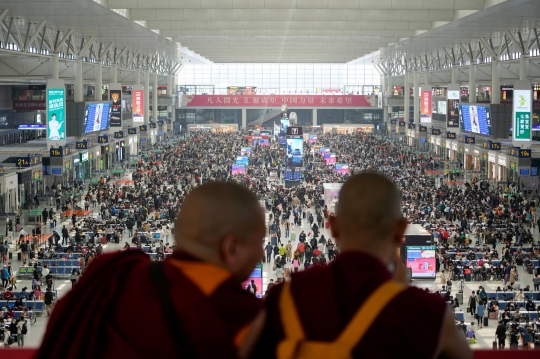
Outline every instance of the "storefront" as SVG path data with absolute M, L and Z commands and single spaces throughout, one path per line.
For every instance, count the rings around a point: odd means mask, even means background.
M 73 175 L 73 179 L 77 180 L 81 180 L 83 179 L 82 168 L 82 164 L 80 160 L 80 156 L 81 155 L 77 154 L 73 156 L 72 155 L 71 164 L 72 162 Z
M 456 141 L 452 140 L 453 141 L 447 141 L 448 157 L 450 161 L 457 161 L 458 159 L 458 144 Z
M 497 170 L 498 172 L 497 165 L 497 153 L 495 152 L 490 152 L 492 151 L 488 152 L 488 169 L 487 176 L 489 180 L 496 180 L 497 176 Z
M 125 140 L 120 140 L 122 141 L 117 141 L 115 144 L 115 161 L 118 162 L 122 162 L 127 156 L 125 146 Z
M 62 170 L 63 178 L 63 184 L 65 185 L 72 180 L 73 180 L 73 176 L 72 169 L 71 159 L 68 159 L 64 158 L 63 167 L 63 172 Z
M 111 155 L 112 155 L 109 151 L 109 145 L 104 145 L 106 146 L 100 146 L 100 156 L 99 154 L 97 158 L 98 162 L 98 166 L 97 168 L 100 172 L 104 171 L 107 171 L 110 167 L 112 161 L 111 160 Z
M 517 170 L 518 172 L 518 158 L 510 157 L 508 161 L 509 164 L 508 169 L 508 181 L 512 182 L 517 181 L 518 177 Z
M 407 145 L 410 147 L 415 147 L 416 145 L 416 134 L 414 128 L 409 125 L 409 130 L 408 128 L 406 132 L 407 136 Z
M 17 173 L 4 173 L 4 169 L 0 167 L 0 172 L 2 172 L 0 175 L 0 213 L 5 213 L 7 215 L 16 213 L 19 205 L 17 190 L 18 186 L 18 177 Z
M 34 185 L 32 182 L 33 170 L 36 170 L 32 167 L 31 167 L 20 170 L 17 175 L 18 175 L 19 193 L 19 197 L 22 201 L 26 203 L 32 201 L 35 194 L 33 191 Z
M 441 156 L 442 152 L 441 145 L 441 137 L 439 136 L 435 136 L 437 137 L 432 137 L 433 151 L 437 157 Z
M 508 175 L 507 176 L 508 166 L 508 162 L 507 157 L 508 156 L 499 154 L 497 160 L 498 167 L 497 176 L 497 181 L 502 182 L 507 181 Z
M 370 133 L 374 132 L 374 125 L 366 124 L 323 124 L 323 133 L 342 134 Z
M 90 160 L 89 151 L 84 151 L 79 154 L 80 159 L 81 173 L 81 178 L 84 180 L 90 179 Z

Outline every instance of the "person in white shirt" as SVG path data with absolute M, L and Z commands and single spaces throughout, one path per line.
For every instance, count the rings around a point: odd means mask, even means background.
M 515 299 L 518 301 L 524 300 L 524 297 L 523 292 L 521 289 L 516 295 Z
M 57 117 L 56 114 L 51 114 L 51 119 L 48 124 L 49 128 L 49 131 L 48 136 L 50 140 L 63 140 L 64 138 L 64 134 L 60 132 L 61 127 L 61 123 L 57 121 Z
M 19 237 L 23 236 L 26 237 L 28 235 L 26 231 L 22 228 L 21 229 L 19 233 Z

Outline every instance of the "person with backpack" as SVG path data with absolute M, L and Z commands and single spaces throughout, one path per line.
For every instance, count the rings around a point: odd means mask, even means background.
M 25 319 L 21 317 L 18 321 L 16 325 L 17 331 L 17 341 L 18 347 L 24 347 L 24 337 L 27 333 L 27 324 Z
M 329 216 L 332 236 L 339 245 L 341 253 L 332 264 L 293 274 L 291 280 L 274 287 L 264 303 L 265 309 L 254 325 L 243 348 L 253 358 L 294 358 L 365 358 L 378 357 L 391 358 L 408 357 L 466 359 L 473 358 L 472 353 L 455 324 L 455 317 L 443 299 L 421 289 L 407 285 L 404 266 L 396 253 L 401 244 L 408 223 L 401 213 L 401 195 L 394 182 L 384 176 L 370 172 L 351 176 L 342 186 L 336 207 L 336 216 Z M 322 283 L 327 290 L 319 290 Z M 394 268 L 393 273 L 387 268 Z

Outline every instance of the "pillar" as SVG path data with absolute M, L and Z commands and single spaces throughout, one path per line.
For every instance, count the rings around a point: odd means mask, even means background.
M 247 127 L 247 110 L 246 108 L 242 108 L 241 121 L 242 119 L 242 130 L 245 130 Z
M 453 64 L 451 70 L 451 83 L 453 84 L 457 83 L 457 79 L 458 71 L 457 64 Z
M 53 54 L 52 63 L 52 67 L 51 71 L 52 79 L 57 80 L 59 79 L 59 56 L 58 52 L 56 52 Z
M 497 61 L 493 59 L 491 64 L 492 76 L 491 87 L 492 85 L 491 102 L 493 104 L 500 104 L 501 90 L 500 92 L 499 66 L 498 61 Z
M 158 113 L 159 115 L 158 106 L 158 78 L 157 73 L 156 71 L 153 75 L 152 97 L 153 118 L 153 121 L 156 122 L 158 121 Z
M 110 80 L 111 78 L 111 83 L 118 83 L 118 70 L 117 65 L 116 63 L 112 65 L 111 70 L 111 75 Z
M 387 98 L 388 98 L 393 95 L 393 89 L 392 78 L 390 74 L 387 74 L 386 79 L 386 81 L 387 89 L 385 90 L 387 94 Z
M 414 75 L 413 82 L 414 89 L 413 98 L 414 104 L 413 102 L 414 112 L 414 122 L 417 126 L 420 122 L 420 111 L 419 106 L 420 98 L 419 94 L 420 90 L 419 85 L 419 74 L 420 73 L 416 72 L 412 75 Z M 408 108 L 405 108 L 405 112 L 408 112 Z
M 97 101 L 102 101 L 102 87 L 103 83 L 102 82 L 102 76 L 103 72 L 101 60 L 96 63 L 95 70 L 95 89 L 94 100 Z
M 469 67 L 469 103 L 474 103 L 477 101 L 476 96 L 476 66 L 471 63 Z
M 83 102 L 83 63 L 82 59 L 79 59 L 75 61 L 75 74 L 74 95 L 74 102 Z
M 149 107 L 150 95 L 149 97 L 150 92 L 149 87 L 150 89 L 149 80 L 149 73 L 150 72 L 146 71 L 144 76 L 144 116 L 145 124 L 149 124 Z
M 521 54 L 520 60 L 519 75 L 520 81 L 525 81 L 527 77 L 528 72 L 529 58 L 525 54 Z
M 140 69 L 137 68 L 135 71 L 135 84 L 140 84 L 141 81 L 140 76 Z
M 405 123 L 409 123 L 409 116 L 410 99 L 409 88 L 409 80 L 408 75 L 406 72 L 404 75 L 404 85 L 403 89 L 404 93 L 404 119 Z
M 317 126 L 317 116 L 318 114 L 317 109 L 313 109 L 312 116 L 312 124 L 313 126 Z

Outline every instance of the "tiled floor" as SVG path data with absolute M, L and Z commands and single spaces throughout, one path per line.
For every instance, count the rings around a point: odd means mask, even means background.
M 36 347 L 40 345 L 47 325 L 47 316 L 44 314 L 38 318 L 36 323 L 31 325 L 25 339 L 26 346 L 31 347 Z M 489 326 L 477 330 L 476 334 L 478 343 L 473 346 L 473 348 L 491 348 L 494 335 L 497 324 L 495 320 L 490 320 Z M 501 281 L 496 282 L 466 282 L 464 292 L 464 301 L 467 302 L 469 296 L 472 291 L 477 290 L 479 285 L 483 285 L 487 291 L 496 289 L 496 287 L 502 285 Z M 276 275 L 272 268 L 273 263 L 269 264 L 264 263 L 263 266 L 263 294 L 268 284 L 270 279 L 276 279 Z M 424 288 L 428 288 L 432 291 L 439 290 L 441 286 L 439 278 L 435 280 L 418 280 L 413 282 L 414 285 Z M 66 279 L 56 279 L 55 287 L 60 297 L 64 296 L 71 287 L 70 281 Z M 114 251 L 122 249 L 123 243 L 129 240 L 126 235 L 120 242 L 120 244 L 108 244 L 104 246 L 106 252 Z M 520 268 L 518 269 L 522 285 L 532 284 L 532 275 L 528 274 Z M 309 227 L 309 222 L 303 219 L 302 226 L 296 226 L 294 230 L 297 239 L 303 229 L 306 233 L 311 231 Z M 27 280 L 23 280 L 18 282 L 18 289 L 25 286 L 30 287 L 31 282 Z M 319 231 L 327 238 L 331 238 L 331 232 L 324 228 Z M 14 268 L 17 270 L 21 262 L 13 259 Z M 472 316 L 466 314 L 466 321 L 473 321 Z M 287 243 L 288 239 L 283 237 L 281 239 L 283 243 Z M 51 233 L 51 229 L 47 227 L 44 232 Z M 535 231 L 535 237 L 538 242 L 539 234 Z M 451 294 L 455 295 L 458 291 L 454 288 Z M 266 214 L 266 223 L 268 223 L 268 214 Z M 293 245 L 294 249 L 298 243 L 297 241 Z M 462 307 L 465 312 L 466 303 Z M 58 225 L 61 229 L 62 224 L 58 222 Z M 98 213 L 94 211 L 93 213 L 94 217 Z M 267 236 L 265 243 L 270 239 Z M 281 233 L 285 233 L 283 227 Z M 500 254 L 502 248 L 498 248 Z

